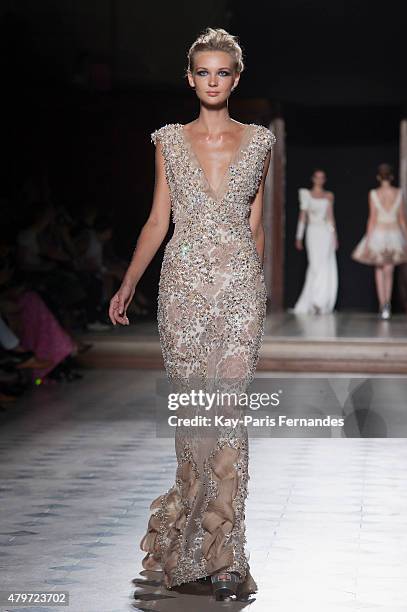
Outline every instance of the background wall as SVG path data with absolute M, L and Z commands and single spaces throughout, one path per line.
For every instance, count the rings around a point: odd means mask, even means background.
M 365 0 L 337 0 L 329 2 L 322 0 L 279 0 L 249 3 L 245 0 L 207 0 L 203 3 L 174 1 L 142 2 L 133 0 L 17 0 L 2 0 L 0 4 L 1 46 L 10 52 L 0 60 L 8 64 L 21 59 L 20 68 L 26 67 L 25 76 L 39 80 L 52 79 L 59 81 L 68 78 L 80 52 L 87 50 L 93 59 L 108 61 L 114 74 L 115 82 L 123 87 L 146 86 L 183 91 L 187 48 L 205 26 L 222 27 L 238 34 L 246 56 L 246 70 L 239 86 L 240 94 L 276 98 L 283 101 L 312 104 L 392 104 L 406 101 L 405 52 L 404 48 L 406 5 L 396 0 L 389 0 L 385 3 Z
M 375 185 L 374 170 L 383 159 L 397 166 L 399 120 L 406 115 L 407 89 L 404 42 L 405 6 L 394 0 L 383 3 L 348 0 L 284 0 L 250 3 L 239 0 L 208 0 L 204 3 L 121 0 L 3 0 L 0 4 L 0 69 L 7 110 L 0 117 L 5 164 L 0 168 L 0 196 L 17 190 L 28 175 L 48 171 L 54 198 L 77 210 L 90 199 L 115 216 L 117 249 L 128 258 L 150 209 L 153 190 L 154 151 L 149 133 L 166 122 L 189 122 L 199 110 L 194 93 L 188 89 L 184 76 L 187 48 L 205 26 L 222 27 L 238 35 L 245 54 L 246 69 L 229 108 L 238 121 L 244 117 L 234 112 L 234 100 L 250 105 L 257 100 L 265 100 L 285 118 L 288 140 L 287 157 L 285 302 L 292 306 L 302 285 L 305 257 L 292 248 L 298 209 L 297 188 L 306 184 L 313 165 L 327 167 L 329 186 L 336 194 L 336 208 L 341 244 L 338 254 L 341 287 L 338 308 L 376 308 L 371 270 L 351 261 L 348 255 L 365 230 L 368 189 Z M 155 292 L 162 250 L 143 280 Z

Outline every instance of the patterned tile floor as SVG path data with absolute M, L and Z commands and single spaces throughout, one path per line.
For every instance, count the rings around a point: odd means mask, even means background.
M 252 602 L 216 603 L 202 584 L 168 592 L 159 585 L 160 574 L 141 570 L 142 553 L 137 546 L 146 528 L 151 500 L 172 485 L 176 466 L 173 440 L 155 437 L 155 372 L 119 371 L 87 371 L 82 382 L 38 388 L 1 418 L 0 458 L 1 466 L 0 502 L 1 506 L 0 559 L 1 589 L 69 590 L 71 612 L 118 612 L 139 610 L 201 612 L 224 609 L 286 612 L 307 610 L 314 612 L 407 612 L 407 444 L 404 418 L 398 438 L 253 438 L 250 442 L 250 478 L 247 505 L 247 543 L 252 573 L 260 588 Z M 41 612 L 56 610 L 50 607 L 0 606 L 0 611 Z

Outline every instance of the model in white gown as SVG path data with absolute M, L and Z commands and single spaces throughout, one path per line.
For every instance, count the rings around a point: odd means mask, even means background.
M 331 208 L 331 200 L 328 196 L 324 197 L 314 197 L 308 189 L 303 188 L 299 190 L 300 211 L 306 211 L 306 218 L 305 243 L 308 261 L 304 285 L 300 295 L 293 309 L 293 313 L 326 314 L 332 312 L 337 299 L 338 283 L 338 276 L 335 240 L 335 228 Z

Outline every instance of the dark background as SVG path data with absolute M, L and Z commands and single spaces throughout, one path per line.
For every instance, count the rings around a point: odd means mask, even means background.
M 377 301 L 372 267 L 360 264 L 350 259 L 351 252 L 365 232 L 368 213 L 368 191 L 376 186 L 375 169 L 382 160 L 391 163 L 397 172 L 398 166 L 398 142 L 400 115 L 398 107 L 333 107 L 289 108 L 286 113 L 287 129 L 286 223 L 285 278 L 285 295 L 287 304 L 292 305 L 298 296 L 305 275 L 306 259 L 305 253 L 300 253 L 294 249 L 294 243 L 298 211 L 298 186 L 310 186 L 310 176 L 314 168 L 323 168 L 327 174 L 326 188 L 335 193 L 335 214 L 340 245 L 337 254 L 339 284 L 337 310 L 351 309 L 376 310 Z M 394 292 L 395 308 L 399 306 L 399 295 L 396 287 Z M 396 281 L 398 271 L 396 266 Z
M 222 27 L 239 36 L 247 64 L 234 99 L 267 99 L 286 122 L 287 148 L 285 306 L 292 306 L 302 286 L 306 255 L 294 251 L 293 244 L 298 207 L 297 188 L 306 185 L 315 165 L 326 169 L 330 188 L 335 194 L 340 246 L 338 257 L 340 280 L 338 309 L 359 308 L 369 310 L 377 308 L 372 269 L 350 261 L 349 253 L 365 232 L 368 190 L 375 186 L 375 169 L 379 162 L 388 161 L 398 167 L 399 120 L 406 115 L 407 87 L 405 75 L 405 11 L 399 2 L 312 1 L 288 0 L 277 2 L 208 1 L 204 3 L 178 2 L 143 3 L 132 0 L 49 0 L 0 2 L 0 54 L 5 107 L 1 123 L 4 160 L 1 173 L 1 195 L 17 198 L 25 178 L 48 176 L 53 199 L 66 204 L 74 212 L 90 200 L 115 217 L 117 248 L 123 256 L 129 257 L 151 206 L 153 187 L 154 151 L 149 134 L 163 123 L 192 121 L 198 111 L 198 104 L 184 77 L 187 49 L 205 26 Z M 156 295 L 162 248 L 141 281 L 146 292 Z

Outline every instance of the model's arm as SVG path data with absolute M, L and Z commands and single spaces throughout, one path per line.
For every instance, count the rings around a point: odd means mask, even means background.
M 295 238 L 295 245 L 298 250 L 303 250 L 303 241 L 305 230 L 308 220 L 308 210 L 310 205 L 309 196 L 309 189 L 302 188 L 298 190 L 300 209 L 297 222 Z
M 271 151 L 269 151 L 266 157 L 264 165 L 262 178 L 257 192 L 251 206 L 251 210 L 249 220 L 250 227 L 256 246 L 257 251 L 262 264 L 264 260 L 264 244 L 265 240 L 263 222 L 263 202 L 265 181 L 270 162 L 271 155 Z
M 296 230 L 296 234 L 295 245 L 298 250 L 303 250 L 303 238 L 307 221 L 308 214 L 306 210 L 302 209 L 299 213 L 298 218 Z
M 335 249 L 337 249 L 339 244 L 338 241 L 334 211 L 334 194 L 331 192 L 327 192 L 327 196 L 329 201 L 327 212 L 327 220 L 333 235 L 335 245 Z
M 119 323 L 125 325 L 130 324 L 125 312 L 133 297 L 137 284 L 162 243 L 168 231 L 170 218 L 171 208 L 169 188 L 165 175 L 164 161 L 161 142 L 157 141 L 155 152 L 155 181 L 152 207 L 148 218 L 139 235 L 131 261 L 124 276 L 120 289 L 110 300 L 109 316 L 113 324 Z
M 405 214 L 405 207 L 404 198 L 402 198 L 399 209 L 398 214 L 398 222 L 403 232 L 407 239 L 407 224 Z

